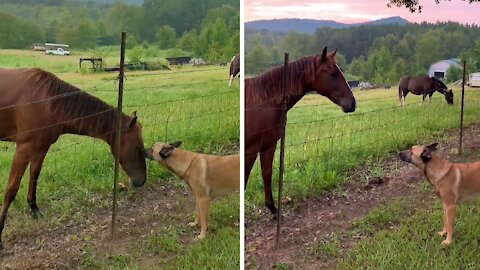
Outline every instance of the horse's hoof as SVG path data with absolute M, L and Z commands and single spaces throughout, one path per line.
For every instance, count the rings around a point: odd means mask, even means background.
M 41 210 L 36 209 L 35 210 L 31 210 L 31 215 L 33 219 L 37 219 L 43 217 L 43 214 L 39 211 Z

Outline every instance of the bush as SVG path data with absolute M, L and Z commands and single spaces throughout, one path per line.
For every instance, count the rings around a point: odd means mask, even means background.
M 462 69 L 454 65 L 450 65 L 446 72 L 445 81 L 448 83 L 457 81 L 461 79 L 462 75 Z

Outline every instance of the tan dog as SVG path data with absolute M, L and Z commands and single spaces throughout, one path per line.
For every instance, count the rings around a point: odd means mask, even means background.
M 414 146 L 407 150 L 400 152 L 399 155 L 402 160 L 413 164 L 422 171 L 427 179 L 432 185 L 436 193 L 441 198 L 444 214 L 443 223 L 443 227 L 442 231 L 437 233 L 441 236 L 447 234 L 447 238 L 440 244 L 444 245 L 448 245 L 452 242 L 455 213 L 457 205 L 464 201 L 472 199 L 480 194 L 480 162 L 469 163 L 465 164 L 459 163 L 451 163 L 434 155 L 433 152 L 437 150 L 437 143 L 425 147 L 421 146 Z
M 201 232 L 198 238 L 203 239 L 206 235 L 208 220 L 208 212 L 210 200 L 217 197 L 238 191 L 240 183 L 240 160 L 239 155 L 220 156 L 201 154 L 179 149 L 181 142 L 176 142 L 171 144 L 163 143 L 154 144 L 151 149 L 144 149 L 145 157 L 157 161 L 163 165 L 176 175 L 183 179 L 189 186 L 195 195 L 196 203 L 195 221 L 188 224 L 191 227 L 201 224 Z

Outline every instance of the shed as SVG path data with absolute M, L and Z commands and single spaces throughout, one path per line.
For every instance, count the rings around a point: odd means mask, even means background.
M 446 73 L 449 67 L 453 65 L 459 68 L 461 68 L 460 62 L 459 59 L 445 59 L 447 60 L 442 60 L 435 63 L 431 65 L 428 71 L 429 78 L 430 77 L 434 77 L 440 80 L 444 80 L 446 75 Z

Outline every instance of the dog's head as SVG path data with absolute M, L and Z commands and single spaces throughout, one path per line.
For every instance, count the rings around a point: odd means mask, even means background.
M 432 153 L 437 150 L 437 147 L 438 143 L 436 143 L 426 146 L 412 146 L 410 149 L 402 151 L 399 154 L 400 159 L 406 162 L 412 163 L 413 164 L 417 166 L 423 166 L 423 164 L 427 163 L 432 157 Z
M 177 148 L 183 143 L 179 141 L 170 144 L 168 143 L 158 143 L 154 144 L 151 148 L 145 149 L 144 152 L 145 158 L 146 158 L 157 161 L 161 163 L 165 163 L 165 162 L 174 152 L 175 148 Z

